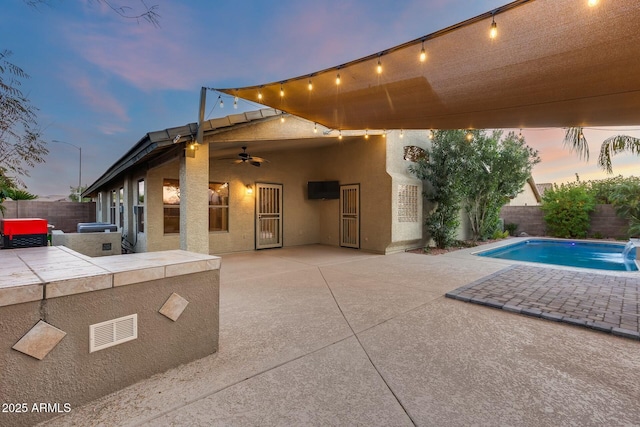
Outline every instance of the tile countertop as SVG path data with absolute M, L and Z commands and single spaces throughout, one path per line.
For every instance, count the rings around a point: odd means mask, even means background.
M 178 250 L 109 256 L 92 258 L 73 251 L 63 246 L 0 250 L 0 307 L 9 305 L 58 297 L 154 280 L 163 278 L 219 269 L 221 264 L 219 257 Z

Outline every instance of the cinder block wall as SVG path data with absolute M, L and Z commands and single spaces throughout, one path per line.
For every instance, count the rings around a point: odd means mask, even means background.
M 30 412 L 33 403 L 70 404 L 71 411 L 79 406 L 123 388 L 155 374 L 214 353 L 218 347 L 219 320 L 219 269 L 44 300 L 0 307 L 0 402 L 28 403 L 29 413 L 0 414 L 0 426 L 29 426 L 60 414 Z M 89 325 L 129 315 L 138 314 L 138 339 L 89 354 Z M 41 319 L 68 334 L 60 342 L 42 361 L 12 349 L 13 345 Z M 189 302 L 183 313 L 175 322 L 157 312 L 174 291 Z
M 543 217 L 544 215 L 539 206 L 504 206 L 501 210 L 500 216 L 504 219 L 504 223 L 515 223 L 519 225 L 516 234 L 524 232 L 532 236 L 542 236 L 546 235 L 546 227 Z M 621 218 L 616 215 L 614 207 L 610 205 L 597 205 L 595 210 L 591 215 L 591 226 L 588 234 L 590 238 L 595 234 L 599 234 L 605 238 L 615 238 L 626 239 L 629 225 L 627 220 Z
M 12 201 L 6 200 L 3 204 L 6 208 L 6 212 L 3 218 L 40 218 L 45 219 L 57 229 L 68 233 L 77 231 L 77 223 L 84 222 L 96 222 L 96 206 L 95 202 L 80 203 L 74 202 L 47 202 L 35 200 L 28 200 Z

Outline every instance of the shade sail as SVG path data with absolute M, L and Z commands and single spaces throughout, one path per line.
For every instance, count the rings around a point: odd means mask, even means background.
M 589 6 L 587 0 L 520 0 L 454 26 L 365 58 L 318 72 L 257 86 L 216 90 L 276 108 L 334 129 L 399 129 L 516 128 L 582 126 L 637 125 L 640 121 L 640 0 L 602 0 L 594 7 Z M 493 17 L 497 24 L 498 36 L 491 40 L 488 33 Z M 423 44 L 428 57 L 424 63 L 418 59 Z M 381 75 L 376 72 L 378 60 L 382 67 Z M 339 73 L 340 85 L 335 83 Z

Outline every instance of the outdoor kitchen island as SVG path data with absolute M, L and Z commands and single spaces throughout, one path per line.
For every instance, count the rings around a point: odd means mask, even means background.
M 2 416 L 11 425 L 30 425 L 72 410 L 76 407 L 173 367 L 207 356 L 217 351 L 219 327 L 219 257 L 178 250 L 91 258 L 62 246 L 0 250 L 0 376 L 2 384 L 0 399 L 7 407 Z

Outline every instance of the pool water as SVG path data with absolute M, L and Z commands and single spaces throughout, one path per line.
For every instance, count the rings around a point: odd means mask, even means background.
M 480 256 L 520 261 L 534 262 L 566 266 L 617 271 L 639 271 L 635 261 L 637 248 L 627 245 L 610 243 L 582 242 L 539 239 L 531 239 L 525 241 L 495 249 L 477 253 Z

